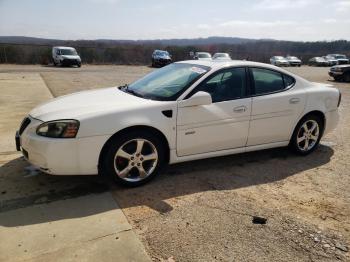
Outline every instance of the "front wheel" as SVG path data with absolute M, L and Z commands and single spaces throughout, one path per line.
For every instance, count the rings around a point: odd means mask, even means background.
M 310 115 L 302 119 L 298 124 L 294 131 L 292 138 L 290 142 L 290 146 L 293 150 L 295 152 L 301 155 L 306 155 L 314 151 L 317 147 L 321 138 L 323 130 L 323 121 L 319 117 L 314 115 Z
M 148 133 L 138 132 L 130 132 L 130 133 L 122 135 L 110 141 L 107 151 L 103 159 L 102 166 L 102 172 L 109 176 L 116 182 L 123 185 L 132 187 L 141 185 L 149 181 L 157 175 L 164 162 L 164 148 L 161 141 L 157 138 L 158 137 Z

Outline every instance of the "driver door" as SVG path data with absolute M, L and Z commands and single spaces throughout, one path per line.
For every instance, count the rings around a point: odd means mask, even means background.
M 229 68 L 221 71 L 206 79 L 193 90 L 186 98 L 190 97 L 198 91 L 208 92 L 212 96 L 213 103 L 209 105 L 201 105 L 197 106 L 183 107 L 178 102 L 177 129 L 177 156 L 184 156 L 242 147 L 246 145 L 248 136 L 249 124 L 251 112 L 251 98 L 247 98 L 247 74 L 245 68 Z

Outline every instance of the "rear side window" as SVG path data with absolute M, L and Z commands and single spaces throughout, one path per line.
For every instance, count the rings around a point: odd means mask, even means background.
M 252 68 L 251 70 L 254 83 L 255 93 L 257 95 L 267 94 L 277 92 L 283 90 L 288 87 L 292 85 L 293 85 L 295 80 L 291 77 L 275 71 L 267 69 L 259 68 Z
M 287 88 L 293 85 L 294 85 L 295 81 L 296 80 L 292 77 L 287 75 L 283 75 L 285 86 Z

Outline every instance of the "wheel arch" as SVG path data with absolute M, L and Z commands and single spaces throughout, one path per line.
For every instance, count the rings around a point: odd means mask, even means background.
M 168 139 L 166 137 L 163 132 L 162 132 L 158 129 L 154 127 L 145 125 L 135 125 L 137 126 L 133 126 L 127 127 L 118 131 L 111 136 L 104 144 L 100 152 L 98 162 L 98 171 L 100 171 L 101 164 L 104 156 L 106 153 L 110 141 L 123 134 L 125 134 L 134 131 L 138 131 L 142 130 L 142 131 L 151 133 L 157 136 L 161 139 L 162 143 L 165 148 L 166 155 L 165 157 L 166 163 L 168 163 L 170 158 L 170 148 Z
M 313 115 L 319 117 L 322 121 L 323 126 L 321 131 L 322 133 L 321 137 L 323 135 L 326 125 L 326 117 L 324 113 L 322 111 L 318 110 L 313 110 L 304 114 L 298 121 L 295 125 L 292 133 L 290 139 L 291 139 L 295 131 L 295 130 L 301 121 L 305 119 L 307 117 L 311 115 Z

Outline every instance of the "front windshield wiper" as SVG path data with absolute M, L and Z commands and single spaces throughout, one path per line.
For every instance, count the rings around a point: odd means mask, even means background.
M 125 92 L 133 95 L 139 97 L 143 98 L 143 95 L 142 95 L 135 91 L 129 88 L 130 87 L 126 84 L 117 88 Z

